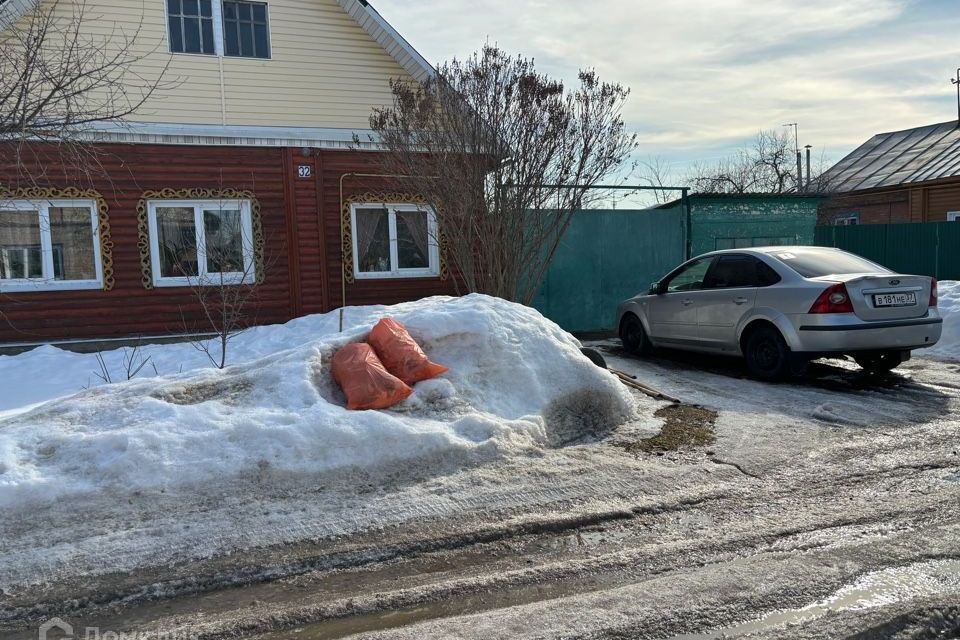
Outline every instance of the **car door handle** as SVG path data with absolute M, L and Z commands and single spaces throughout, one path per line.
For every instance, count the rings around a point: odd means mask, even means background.
M 744 297 L 738 297 L 733 300 L 734 304 L 740 305 L 744 304 L 748 302 L 748 298 Z
M 686 299 L 681 301 L 681 304 L 685 306 L 689 306 L 693 304 L 693 300 L 689 299 Z

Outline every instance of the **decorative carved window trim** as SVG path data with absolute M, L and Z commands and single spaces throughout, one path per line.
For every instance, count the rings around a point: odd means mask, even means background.
M 362 204 L 414 204 L 426 207 L 430 206 L 422 196 L 410 193 L 392 193 L 368 192 L 363 194 L 355 195 L 344 199 L 341 212 L 341 249 L 344 281 L 350 285 L 356 281 L 354 270 L 353 255 L 352 220 L 351 212 L 353 205 Z M 448 279 L 449 275 L 448 262 L 446 256 L 446 244 L 442 229 L 440 212 L 437 213 L 439 259 L 438 278 L 444 281 Z
M 114 245 L 111 235 L 109 216 L 109 208 L 105 200 L 98 191 L 91 189 L 81 189 L 73 187 L 60 188 L 48 187 L 28 187 L 11 190 L 0 187 L 0 200 L 90 200 L 95 201 L 98 224 L 98 232 L 103 279 L 102 290 L 109 291 L 113 289 L 115 282 L 112 251 Z
M 138 223 L 138 245 L 140 256 L 143 288 L 150 290 L 154 288 L 151 263 L 148 210 L 147 202 L 151 200 L 249 200 L 251 213 L 253 233 L 254 264 L 256 277 L 255 284 L 262 285 L 265 279 L 264 256 L 265 242 L 262 227 L 260 203 L 254 193 L 248 190 L 195 188 L 177 189 L 168 188 L 157 191 L 152 190 L 143 192 L 137 205 Z

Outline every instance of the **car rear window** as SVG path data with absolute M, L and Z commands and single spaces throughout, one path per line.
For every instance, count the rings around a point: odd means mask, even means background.
M 772 253 L 772 255 L 803 277 L 812 278 L 831 275 L 840 275 L 858 273 L 890 273 L 890 271 L 859 256 L 839 251 L 791 249 Z

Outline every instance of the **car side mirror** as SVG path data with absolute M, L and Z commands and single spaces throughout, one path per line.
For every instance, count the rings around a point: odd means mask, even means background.
M 658 295 L 662 293 L 662 288 L 661 283 L 657 282 L 653 282 L 648 291 L 648 295 Z

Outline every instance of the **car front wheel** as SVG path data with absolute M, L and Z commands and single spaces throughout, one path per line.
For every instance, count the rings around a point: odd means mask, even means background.
M 630 353 L 637 355 L 646 355 L 650 353 L 652 346 L 641 322 L 639 318 L 632 313 L 624 317 L 620 327 L 620 338 L 624 349 Z
M 791 352 L 779 331 L 772 327 L 759 327 L 749 335 L 745 345 L 744 353 L 748 369 L 752 377 L 762 380 L 771 381 L 782 380 L 789 376 L 791 369 Z

